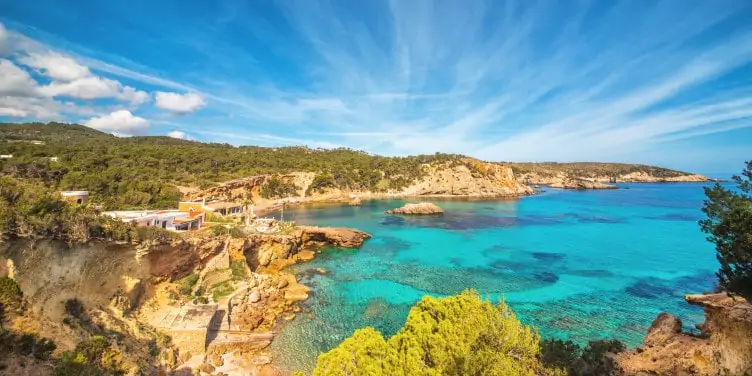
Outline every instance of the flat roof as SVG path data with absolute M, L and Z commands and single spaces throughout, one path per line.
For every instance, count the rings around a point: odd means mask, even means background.
M 217 202 L 206 203 L 205 206 L 215 210 L 222 209 L 237 207 L 241 207 L 244 206 L 240 203 L 237 203 L 221 201 L 215 201 Z
M 87 196 L 89 195 L 89 191 L 62 191 L 59 193 L 63 196 Z

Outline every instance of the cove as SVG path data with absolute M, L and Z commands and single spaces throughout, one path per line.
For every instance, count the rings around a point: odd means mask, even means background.
M 617 338 L 631 347 L 640 343 L 651 322 L 660 312 L 667 311 L 681 317 L 688 331 L 703 320 L 702 310 L 685 304 L 683 295 L 713 290 L 717 265 L 713 246 L 707 243 L 696 222 L 702 218 L 703 184 L 621 184 L 619 190 L 591 191 L 569 191 L 549 189 L 538 195 L 505 201 L 425 199 L 446 209 L 443 216 L 401 216 L 384 214 L 386 210 L 417 200 L 366 200 L 362 206 L 304 206 L 286 210 L 284 216 L 300 224 L 359 228 L 374 235 L 360 250 L 327 249 L 311 262 L 294 266 L 293 270 L 312 291 L 301 313 L 285 327 L 272 345 L 276 366 L 288 370 L 311 370 L 318 354 L 330 350 L 360 327 L 372 326 L 388 337 L 402 327 L 410 307 L 424 295 L 450 295 L 471 288 L 494 300 L 505 299 L 524 323 L 538 327 L 542 336 L 573 340 L 580 343 L 603 338 Z

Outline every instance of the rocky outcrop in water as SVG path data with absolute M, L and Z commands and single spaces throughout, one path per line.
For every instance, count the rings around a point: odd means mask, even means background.
M 423 202 L 421 203 L 409 203 L 399 208 L 394 209 L 386 211 L 387 214 L 419 215 L 424 215 L 443 214 L 444 210 L 436 205 L 432 203 Z
M 688 303 L 703 307 L 705 311 L 705 323 L 696 326 L 701 330 L 701 336 L 682 333 L 682 323 L 680 319 L 668 313 L 661 313 L 650 327 L 642 345 L 636 349 L 623 352 L 614 357 L 617 362 L 627 375 L 647 376 L 652 375 L 743 375 L 752 373 L 752 305 L 741 298 L 732 299 L 725 294 L 711 294 L 707 295 L 688 295 L 684 298 Z
M 554 188 L 568 189 L 575 190 L 585 190 L 608 189 L 617 189 L 617 186 L 596 181 L 592 181 L 581 179 L 576 179 L 573 178 L 549 184 L 549 187 Z

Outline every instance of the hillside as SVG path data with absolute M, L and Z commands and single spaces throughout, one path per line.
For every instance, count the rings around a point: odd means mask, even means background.
M 569 179 L 576 179 L 604 183 L 627 182 L 702 182 L 711 180 L 706 177 L 700 175 L 653 166 L 638 164 L 612 163 L 579 162 L 575 163 L 564 163 L 549 162 L 545 163 L 513 163 L 509 164 L 517 177 L 528 184 L 535 184 L 548 185 L 560 183 Z
M 344 148 L 327 150 L 307 148 L 303 146 L 271 148 L 188 141 L 158 136 L 121 138 L 79 125 L 30 123 L 26 124 L 0 124 L 0 154 L 13 156 L 0 161 L 0 175 L 36 181 L 54 189 L 90 190 L 93 201 L 103 204 L 106 209 L 131 208 L 165 208 L 174 206 L 186 192 L 225 186 L 239 180 L 261 177 L 260 186 L 254 186 L 253 192 L 268 199 L 317 195 L 330 196 L 354 194 L 386 195 L 516 196 L 533 192 L 521 183 L 544 184 L 573 174 L 582 178 L 608 182 L 615 173 L 620 181 L 648 181 L 662 179 L 701 179 L 685 173 L 649 166 L 609 164 L 508 164 L 483 162 L 460 155 L 441 153 L 403 157 L 384 157 Z

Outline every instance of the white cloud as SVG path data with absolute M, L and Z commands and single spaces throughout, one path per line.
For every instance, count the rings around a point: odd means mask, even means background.
M 42 74 L 55 80 L 68 82 L 88 77 L 92 75 L 88 68 L 78 63 L 72 58 L 53 52 L 37 53 L 33 52 L 20 58 L 19 61 L 23 64 L 38 70 Z
M 205 106 L 205 102 L 201 95 L 194 93 L 181 94 L 169 92 L 157 92 L 155 96 L 156 107 L 170 111 L 179 114 L 185 114 L 193 112 Z
M 31 78 L 28 72 L 19 67 L 9 60 L 0 59 L 0 95 L 25 96 L 33 96 L 38 94 L 37 82 Z
M 168 133 L 167 136 L 172 138 L 181 139 L 185 140 L 190 139 L 190 136 L 186 133 L 182 131 L 175 130 Z
M 84 125 L 98 130 L 110 132 L 115 132 L 119 134 L 127 135 L 136 134 L 144 131 L 148 126 L 148 120 L 133 115 L 129 110 L 119 110 L 109 114 L 92 118 L 85 122 Z
M 8 31 L 2 23 L 0 23 L 0 55 L 10 52 L 11 49 L 10 44 L 10 40 Z
M 0 116 L 19 117 L 25 117 L 29 115 L 30 114 L 26 111 L 14 108 L 0 107 Z

